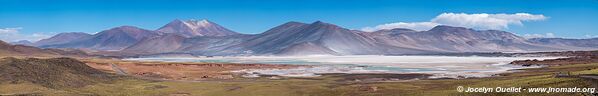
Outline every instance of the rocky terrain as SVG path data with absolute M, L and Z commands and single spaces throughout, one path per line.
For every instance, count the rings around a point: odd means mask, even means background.
M 570 70 L 572 74 L 596 74 L 598 66 L 594 64 L 585 64 L 554 66 L 542 68 L 523 69 L 517 72 L 501 74 L 500 76 L 483 78 L 453 79 L 436 79 L 432 80 L 424 79 L 431 75 L 423 74 L 324 74 L 320 77 L 306 78 L 292 78 L 270 77 L 247 79 L 240 79 L 226 75 L 205 75 L 193 73 L 198 72 L 222 74 L 219 68 L 229 69 L 244 65 L 200 64 L 153 62 L 109 61 L 94 59 L 88 59 L 82 60 L 89 65 L 100 70 L 91 69 L 81 62 L 67 58 L 45 59 L 27 59 L 5 58 L 0 63 L 0 80 L 4 82 L 0 84 L 0 95 L 122 95 L 178 95 L 236 96 L 240 95 L 255 96 L 278 96 L 291 94 L 291 96 L 313 95 L 322 96 L 355 95 L 356 96 L 385 95 L 464 95 L 468 96 L 491 95 L 503 96 L 518 95 L 569 96 L 576 95 L 587 96 L 592 94 L 584 93 L 530 93 L 526 92 L 520 93 L 466 93 L 454 91 L 456 86 L 473 86 L 500 87 L 519 86 L 524 88 L 547 87 L 570 87 L 585 88 L 595 86 L 595 80 L 580 78 L 554 78 L 551 73 Z M 114 79 L 106 79 L 101 77 L 115 75 L 101 72 L 101 71 L 112 72 L 123 75 L 113 70 L 113 63 L 123 72 L 142 79 L 119 79 L 117 75 Z M 175 79 L 161 76 L 172 76 L 176 78 L 204 78 L 194 83 L 193 79 Z M 32 82 L 36 85 L 49 86 L 42 89 L 25 82 Z M 52 62 L 53 66 L 40 66 L 45 62 Z M 22 68 L 32 72 L 22 72 L 14 69 Z M 195 77 L 181 77 L 181 75 L 198 75 Z M 267 67 L 270 65 L 254 65 L 250 64 L 245 66 L 260 66 Z M 39 76 L 32 78 L 24 78 L 19 76 Z M 32 66 L 42 70 L 31 70 Z M 155 78 L 169 78 L 165 80 L 159 80 Z M 150 68 L 145 71 L 137 68 Z M 9 73 L 18 72 L 23 74 Z M 20 81 L 15 83 L 9 81 Z M 50 84 L 43 82 L 51 82 Z
M 115 79 L 116 77 L 112 74 L 106 73 L 88 66 L 84 63 L 74 59 L 68 58 L 40 59 L 32 58 L 20 59 L 9 57 L 0 59 L 0 83 L 8 83 L 12 84 L 25 83 L 31 83 L 40 85 L 46 87 L 51 88 L 74 87 L 81 87 L 92 84 L 99 83 L 105 83 Z

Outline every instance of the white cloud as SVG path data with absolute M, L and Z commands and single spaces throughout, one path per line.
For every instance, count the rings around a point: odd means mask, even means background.
M 526 38 L 553 38 L 557 37 L 553 34 L 555 33 L 547 33 L 543 34 L 524 34 L 523 37 Z
M 554 33 L 546 33 L 546 35 L 545 36 L 549 38 L 554 38 L 555 37 Z
M 23 40 L 28 40 L 33 42 L 36 41 L 46 38 L 49 38 L 51 35 L 39 33 L 27 34 L 23 34 L 18 31 L 22 29 L 21 27 L 18 27 L 14 28 L 0 28 L 0 40 L 7 42 L 13 42 Z
M 505 14 L 488 14 L 484 13 L 478 14 L 453 13 L 452 13 L 444 13 L 431 20 L 431 22 L 439 23 L 445 25 L 453 26 L 466 27 L 480 29 L 494 29 L 498 30 L 503 29 L 507 29 L 509 24 L 522 25 L 523 20 L 524 21 L 529 21 L 544 20 L 548 17 L 546 17 L 542 15 L 534 15 L 527 13 Z
M 537 15 L 526 13 L 504 14 L 505 13 L 499 14 L 493 14 L 481 13 L 477 14 L 455 13 L 442 13 L 434 18 L 427 22 L 414 22 L 410 23 L 402 22 L 385 24 L 379 25 L 375 27 L 365 27 L 366 31 L 373 31 L 385 29 L 402 28 L 410 28 L 421 31 L 430 29 L 437 25 L 445 25 L 452 26 L 465 27 L 479 29 L 492 29 L 496 30 L 507 29 L 509 25 L 523 25 L 523 21 L 533 21 L 544 20 L 548 18 L 543 15 Z
M 584 35 L 586 38 L 598 38 L 598 35 L 591 35 L 588 34 Z
M 9 34 L 18 32 L 18 30 L 23 29 L 21 27 L 18 27 L 14 28 L 0 28 L 0 34 Z

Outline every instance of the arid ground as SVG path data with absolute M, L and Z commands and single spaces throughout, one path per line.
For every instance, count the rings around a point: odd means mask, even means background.
M 162 96 L 167 95 L 180 96 L 285 96 L 315 95 L 320 96 L 337 96 L 341 95 L 358 96 L 364 95 L 368 96 L 375 95 L 379 96 L 406 95 L 470 95 L 474 96 L 487 95 L 591 95 L 587 93 L 529 93 L 525 92 L 519 93 L 464 93 L 456 91 L 458 86 L 473 87 L 521 87 L 525 88 L 540 87 L 596 87 L 598 82 L 595 78 L 598 74 L 598 63 L 576 64 L 571 64 L 519 70 L 515 70 L 511 73 L 506 73 L 491 77 L 481 78 L 448 79 L 428 79 L 426 74 L 323 74 L 323 76 L 306 78 L 294 77 L 264 76 L 253 78 L 245 78 L 238 74 L 229 71 L 244 69 L 269 68 L 290 68 L 297 67 L 300 65 L 238 64 L 192 63 L 154 62 L 126 61 L 115 59 L 100 59 L 80 58 L 81 63 L 110 75 L 97 77 L 86 77 L 88 81 L 81 83 L 82 86 L 52 86 L 27 79 L 5 80 L 0 85 L 0 95 L 140 95 L 144 96 L 153 95 Z M 45 59 L 19 59 L 13 58 L 13 60 L 30 64 L 38 64 L 30 62 L 55 62 L 53 58 L 45 61 Z M 58 80 L 64 77 L 45 77 L 54 79 L 33 79 L 37 80 L 53 80 L 47 83 L 66 82 Z M 562 77 L 554 77 L 557 72 L 569 72 L 570 75 Z M 62 75 L 77 78 L 86 74 Z M 64 79 L 68 80 L 81 80 L 79 79 Z M 79 72 L 75 70 L 66 72 Z M 25 74 L 25 76 L 36 74 Z M 45 78 L 41 74 L 40 78 Z

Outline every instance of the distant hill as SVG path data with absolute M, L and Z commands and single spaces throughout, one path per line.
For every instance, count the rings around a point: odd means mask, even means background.
M 494 30 L 476 30 L 460 27 L 454 27 L 441 25 L 433 28 L 427 31 L 416 31 L 404 29 L 388 30 L 383 30 L 381 31 L 364 33 L 376 40 L 376 41 L 390 45 L 426 50 L 434 50 L 440 52 L 520 52 L 535 51 L 558 50 L 564 50 L 566 49 L 530 42 L 522 37 L 517 36 L 509 32 Z
M 84 39 L 89 37 L 93 35 L 81 32 L 64 32 L 66 33 L 61 33 L 49 38 L 45 39 L 43 39 L 34 43 L 33 45 L 38 46 L 44 46 L 51 45 L 62 44 L 67 43 L 73 41 Z
M 540 44 L 549 45 L 557 47 L 565 48 L 570 49 L 586 49 L 597 48 L 598 46 L 598 38 L 584 39 L 573 39 L 555 38 L 531 38 L 533 39 L 529 39 L 529 41 L 535 43 Z
M 84 38 L 80 38 L 66 43 L 50 45 L 40 46 L 46 48 L 82 48 L 98 50 L 121 50 L 136 43 L 145 38 L 159 35 L 156 32 L 135 27 L 131 26 L 122 26 L 100 32 L 91 36 Z
M 296 55 L 360 55 L 394 53 L 400 52 L 401 53 L 413 53 L 411 54 L 430 52 L 430 51 L 421 50 L 408 48 L 391 46 L 375 42 L 373 39 L 347 29 L 331 24 L 319 21 L 309 24 L 290 22 L 274 28 L 256 36 L 238 46 L 241 47 L 246 48 L 256 54 L 265 54 Z
M 10 44 L 19 45 L 24 45 L 31 46 L 34 44 L 30 41 L 26 40 L 19 40 L 21 41 L 11 42 L 10 43 Z
M 68 56 L 81 57 L 85 57 L 90 56 L 85 52 L 80 50 L 72 49 L 50 49 L 52 48 L 47 49 L 43 49 L 31 46 L 21 45 L 12 45 L 7 43 L 3 41 L 0 41 L 0 57 L 5 56 L 18 56 L 37 57 L 59 57 Z

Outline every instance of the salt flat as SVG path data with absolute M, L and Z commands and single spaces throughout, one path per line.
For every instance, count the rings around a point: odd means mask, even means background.
M 238 63 L 252 63 L 275 64 L 287 64 L 310 65 L 317 65 L 313 67 L 304 67 L 292 69 L 271 69 L 249 70 L 240 70 L 236 72 L 241 72 L 252 73 L 246 76 L 250 77 L 259 74 L 277 75 L 284 76 L 302 77 L 319 76 L 318 74 L 327 73 L 420 73 L 435 74 L 435 77 L 455 77 L 459 76 L 470 77 L 481 77 L 490 76 L 494 74 L 506 72 L 513 69 L 534 68 L 513 65 L 509 65 L 508 63 L 515 60 L 536 59 L 541 60 L 558 58 L 560 57 L 483 57 L 473 56 L 467 57 L 445 56 L 390 56 L 368 55 L 355 55 L 351 56 L 257 56 L 235 57 L 222 57 L 200 58 L 130 58 L 125 60 L 157 61 L 176 62 L 215 62 Z

